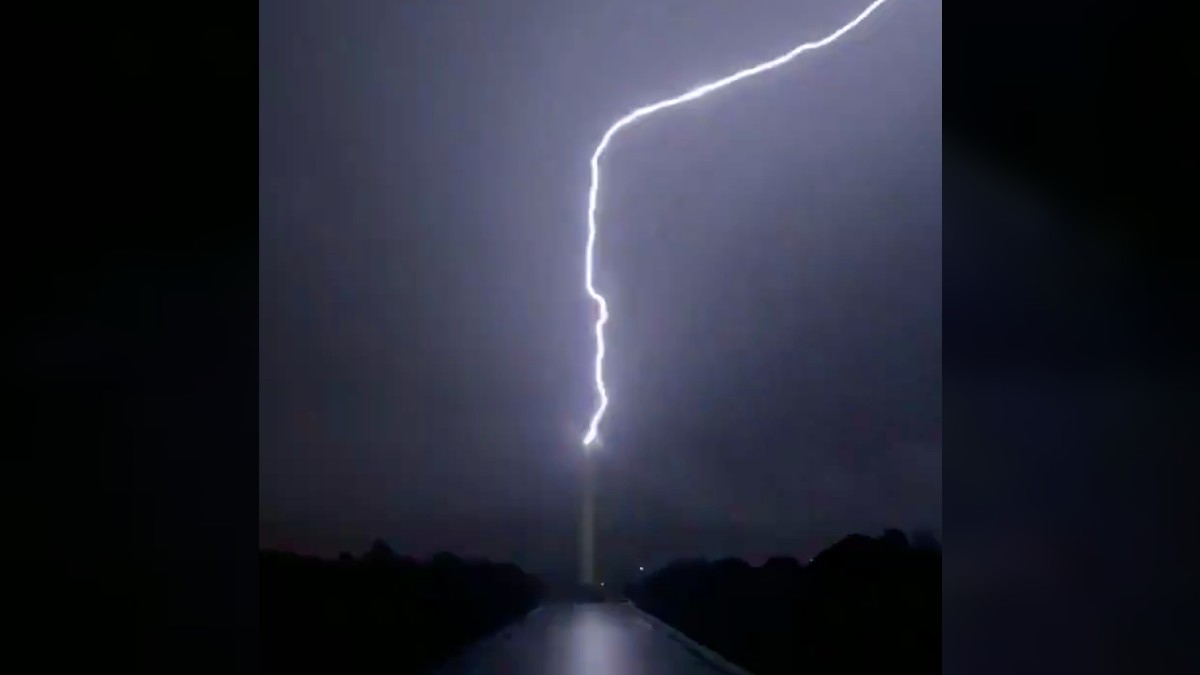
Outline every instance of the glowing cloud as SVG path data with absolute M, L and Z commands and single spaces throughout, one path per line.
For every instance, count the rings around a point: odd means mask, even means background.
M 636 109 L 616 121 L 603 135 L 591 158 L 591 182 L 589 190 L 587 219 L 588 227 L 585 261 L 585 286 L 588 294 L 598 307 L 599 315 L 595 324 L 596 348 L 594 377 L 598 403 L 583 439 L 584 448 L 589 448 L 598 443 L 600 423 L 608 406 L 608 397 L 603 377 L 603 363 L 605 355 L 604 327 L 609 317 L 607 302 L 593 285 L 594 254 L 597 231 L 596 216 L 599 185 L 599 161 L 613 138 L 618 132 L 636 121 L 659 111 L 691 101 L 739 81 L 781 66 L 804 52 L 820 48 L 832 43 L 863 21 L 888 0 L 875 0 L 852 20 L 823 39 L 803 44 L 778 57 L 747 68 L 728 76 L 697 87 L 677 96 L 659 101 Z

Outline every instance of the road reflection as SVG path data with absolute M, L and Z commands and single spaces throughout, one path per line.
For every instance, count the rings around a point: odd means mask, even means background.
M 627 603 L 549 605 L 495 637 L 479 645 L 441 671 L 437 675 L 635 675 L 712 675 L 713 669 L 643 617 L 639 611 Z

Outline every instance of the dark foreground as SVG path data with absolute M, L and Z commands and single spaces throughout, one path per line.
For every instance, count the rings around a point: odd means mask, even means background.
M 538 582 L 515 565 L 463 560 L 448 554 L 440 554 L 428 562 L 396 557 L 384 545 L 379 544 L 362 559 L 330 561 L 272 552 L 260 553 L 260 653 L 264 673 L 352 672 L 372 669 L 399 674 L 424 672 L 531 611 L 541 601 Z
M 381 544 L 364 558 L 329 561 L 265 552 L 260 561 L 260 625 L 262 662 L 266 672 L 341 672 L 371 668 L 399 674 L 434 671 L 444 675 L 639 675 L 732 672 L 777 675 L 805 672 L 875 672 L 936 673 L 941 671 L 941 552 L 931 539 L 913 546 L 902 533 L 890 531 L 880 538 L 850 535 L 803 565 L 791 558 L 775 558 L 756 568 L 739 559 L 677 562 L 645 575 L 624 589 L 631 602 L 614 602 L 613 594 L 595 589 L 553 589 L 551 602 L 539 583 L 514 565 L 466 561 L 443 553 L 426 562 L 397 557 Z
M 900 533 L 893 530 L 878 538 L 854 534 L 834 544 L 805 566 L 790 558 L 776 558 L 757 568 L 741 560 L 678 562 L 655 572 L 626 589 L 629 597 L 641 607 L 731 661 L 759 675 L 779 675 L 802 672 L 871 672 L 940 673 L 941 669 L 941 553 L 935 542 L 920 542 L 915 547 Z

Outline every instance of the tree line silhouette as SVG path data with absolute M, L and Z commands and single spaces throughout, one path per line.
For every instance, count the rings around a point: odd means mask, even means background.
M 756 568 L 739 559 L 677 561 L 626 586 L 625 594 L 638 606 L 708 648 L 757 675 L 809 672 L 862 672 L 885 667 L 906 672 L 935 673 L 941 672 L 941 546 L 929 535 L 915 535 L 912 542 L 898 530 L 888 530 L 878 539 L 859 534 L 845 537 L 803 565 L 793 558 L 777 557 Z
M 541 599 L 540 583 L 515 565 L 481 560 L 464 560 L 448 553 L 439 553 L 426 562 L 396 555 L 380 540 L 360 559 L 344 553 L 337 561 L 270 551 L 260 551 L 260 654 L 264 672 L 336 672 L 366 667 L 401 673 L 420 672 L 446 660 L 454 654 L 535 608 Z
M 933 537 L 888 530 L 879 538 L 856 534 L 843 538 L 804 564 L 790 557 L 774 557 L 757 568 L 740 559 L 676 561 L 625 586 L 624 595 L 642 609 L 756 675 L 808 672 L 863 672 L 884 667 L 933 674 L 941 671 L 941 549 Z M 309 672 L 371 667 L 402 673 L 423 672 L 536 608 L 545 599 L 572 602 L 604 602 L 599 590 L 548 586 L 513 564 L 463 559 L 443 552 L 426 561 L 397 556 L 384 542 L 377 542 L 365 555 L 328 560 L 270 551 L 260 551 L 260 645 L 263 670 L 270 672 Z

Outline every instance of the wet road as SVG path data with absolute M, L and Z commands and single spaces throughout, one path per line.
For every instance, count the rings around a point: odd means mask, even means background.
M 435 675 L 715 675 L 734 671 L 708 661 L 675 637 L 670 629 L 648 617 L 629 604 L 547 605 L 535 611 L 519 622 L 479 644 L 440 670 L 435 671 Z

